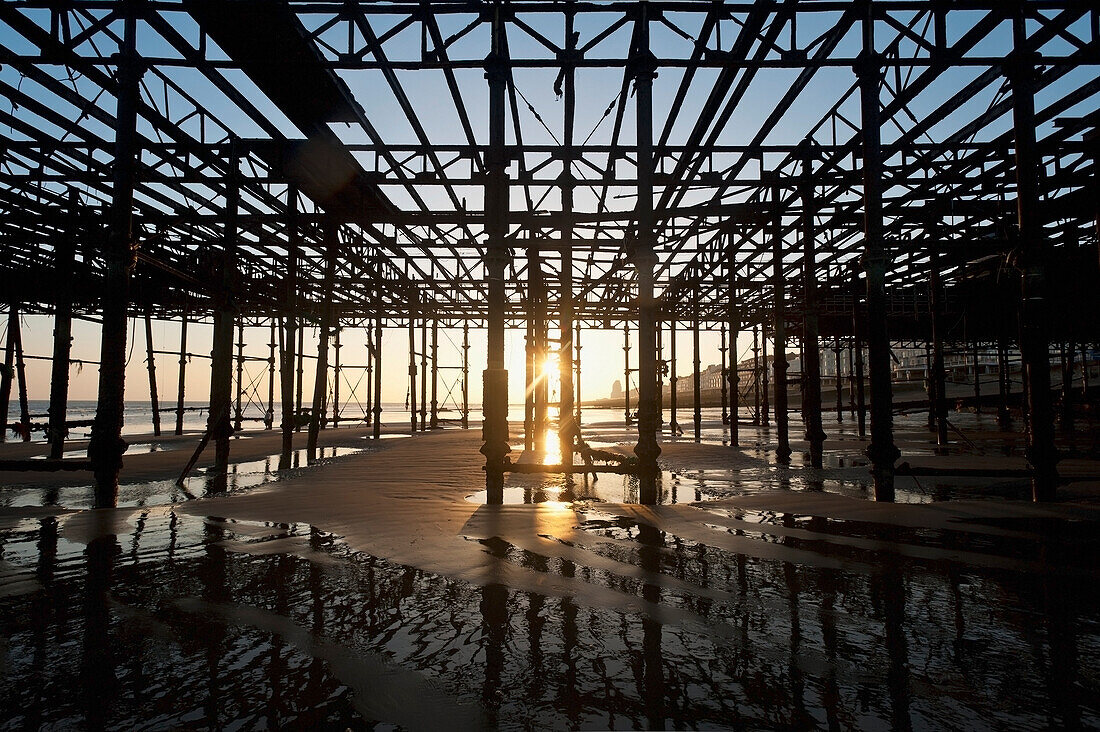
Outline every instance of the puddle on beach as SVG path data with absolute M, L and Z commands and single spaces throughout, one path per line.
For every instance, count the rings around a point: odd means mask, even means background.
M 58 517 L 24 520 L 1 534 L 5 574 L 0 593 L 0 727 L 368 727 L 375 723 L 410 728 L 835 727 L 922 728 L 953 720 L 963 726 L 1010 728 L 1100 725 L 1100 680 L 1087 660 L 1100 652 L 1100 590 L 1077 577 L 991 570 L 952 563 L 908 561 L 887 551 L 869 573 L 757 558 L 593 510 L 580 527 L 592 544 L 576 560 L 517 547 L 499 539 L 483 541 L 486 554 L 520 571 L 551 576 L 573 588 L 565 595 L 546 595 L 450 579 L 353 551 L 338 538 L 303 524 L 270 524 L 188 516 L 163 505 L 136 510 L 116 533 L 82 544 L 64 539 Z M 748 532 L 744 539 L 800 549 L 797 539 Z M 803 520 L 743 514 L 741 520 L 769 518 L 790 529 L 806 528 Z M 635 602 L 633 611 L 606 606 L 607 594 Z M 1097 559 L 1095 545 L 1076 564 Z M 1040 544 L 1059 541 L 1055 528 Z

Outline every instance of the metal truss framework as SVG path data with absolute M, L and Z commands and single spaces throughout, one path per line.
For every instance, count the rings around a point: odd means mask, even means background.
M 245 320 L 290 315 L 321 320 L 328 304 L 341 321 L 393 324 L 427 315 L 443 326 L 491 324 L 493 266 L 503 267 L 504 324 L 521 328 L 531 319 L 559 322 L 566 343 L 573 323 L 601 327 L 640 322 L 639 302 L 653 286 L 657 323 L 679 320 L 709 329 L 746 327 L 783 321 L 805 337 L 852 334 L 863 319 L 882 336 L 926 337 L 930 280 L 943 282 L 947 312 L 971 314 L 969 339 L 993 339 L 995 313 L 980 314 L 981 281 L 1036 257 L 1074 281 L 1056 292 L 1077 340 L 1096 337 L 1094 294 L 1097 253 L 1097 123 L 1100 105 L 1100 8 L 1083 0 L 831 0 L 531 2 L 393 2 L 157 0 L 10 0 L 0 6 L 0 127 L 0 270 L 9 301 L 50 312 L 59 300 L 54 272 L 63 240 L 75 247 L 71 293 L 77 313 L 102 313 L 100 294 L 110 275 L 108 228 L 120 178 L 117 160 L 128 79 L 136 79 L 132 216 L 133 282 L 126 308 L 159 316 L 216 317 L 220 295 L 210 285 L 231 258 L 233 273 L 218 280 Z M 882 264 L 882 299 L 868 294 L 869 317 L 858 315 L 864 270 Z M 1032 99 L 1028 137 L 1021 138 L 1020 88 Z M 653 281 L 640 283 L 636 262 L 652 247 Z M 1019 178 L 1021 149 L 1035 175 Z

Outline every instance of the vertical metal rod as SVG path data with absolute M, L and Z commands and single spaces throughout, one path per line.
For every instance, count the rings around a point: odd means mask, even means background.
M 230 438 L 233 432 L 231 409 L 232 409 L 233 347 L 234 319 L 239 316 L 236 305 L 238 213 L 240 198 L 239 160 L 234 148 L 227 159 L 226 197 L 222 248 L 215 261 L 218 270 L 214 278 L 212 295 L 214 312 L 213 324 L 208 421 L 207 431 L 215 446 L 215 458 L 212 473 L 217 478 L 216 489 L 224 489 L 230 454 Z
M 415 319 L 410 309 L 408 337 L 409 363 L 408 367 L 409 385 L 408 407 L 410 412 L 410 434 L 415 435 L 417 428 L 417 394 L 416 379 L 417 375 L 416 354 L 416 336 Z
M 14 365 L 15 343 L 16 338 L 15 331 L 18 327 L 18 308 L 14 304 L 10 306 L 7 324 L 7 336 L 5 350 L 4 368 L 0 378 L 0 442 L 7 441 L 8 418 L 11 390 L 14 379 Z
M 340 420 L 340 386 L 342 369 L 341 364 L 341 353 L 342 345 L 341 341 L 342 333 L 342 324 L 340 318 L 336 316 L 334 326 L 334 338 L 333 349 L 334 353 L 333 382 L 332 427 L 338 429 Z
M 145 334 L 146 338 L 147 364 L 153 432 L 154 436 L 161 436 L 161 424 L 155 362 L 155 358 L 150 309 L 146 305 L 144 316 Z
M 535 427 L 535 382 L 541 378 L 542 374 L 536 374 L 534 332 L 534 324 L 533 319 L 528 319 L 524 341 L 525 357 L 525 374 L 524 413 L 524 449 L 529 451 L 534 449 L 535 441 L 534 431 Z
M 429 370 L 428 363 L 428 321 L 426 317 L 421 320 L 421 370 L 420 374 L 421 380 L 421 389 L 420 394 L 421 398 L 420 409 L 420 430 L 425 432 L 428 428 L 428 374 Z
M 843 385 L 842 362 L 843 349 L 840 337 L 836 336 L 834 343 L 834 356 L 836 397 L 835 402 L 837 423 L 843 423 Z
M 51 379 L 48 438 L 50 459 L 60 459 L 63 454 L 64 442 L 67 435 L 66 421 L 69 380 L 69 366 L 72 342 L 72 273 L 75 251 L 76 225 L 70 231 L 55 241 L 55 283 L 57 295 L 55 300 L 53 356 L 51 366 Z M 74 223 L 76 222 L 76 208 L 79 203 L 78 195 L 74 189 L 69 191 Z
M 803 313 L 802 346 L 803 353 L 802 372 L 802 386 L 805 436 L 809 445 L 812 468 L 821 468 L 823 464 L 823 449 L 826 435 L 823 429 L 820 354 L 819 321 L 817 301 L 817 278 L 815 244 L 813 162 L 811 143 L 807 141 L 802 144 L 801 157 L 802 168 L 799 183 L 799 193 L 802 205 L 801 230 L 803 253 Z
M 774 328 L 774 354 L 773 361 L 775 401 L 775 416 L 777 436 L 776 461 L 780 464 L 789 464 L 790 458 L 787 374 L 785 304 L 783 265 L 782 210 L 780 204 L 780 186 L 776 184 L 772 186 L 773 216 L 772 249 L 772 285 Z
M 462 429 L 469 429 L 469 351 L 470 347 L 469 342 L 469 321 L 463 321 L 462 372 Z
M 637 44 L 631 51 L 629 72 L 633 73 L 636 93 L 637 165 L 638 182 L 636 207 L 638 227 L 634 248 L 630 253 L 637 277 L 638 353 L 638 443 L 633 450 L 638 458 L 639 499 L 642 504 L 655 504 L 658 499 L 657 479 L 658 471 L 657 460 L 661 452 L 657 437 L 657 383 L 656 350 L 657 305 L 654 295 L 654 269 L 657 263 L 655 248 L 657 234 L 655 225 L 653 201 L 653 178 L 655 163 L 653 145 L 653 106 L 652 87 L 656 72 L 656 63 L 649 46 L 649 4 L 639 4 L 635 37 Z
M 881 60 L 875 49 L 874 34 L 874 2 L 867 1 L 863 21 L 863 50 L 857 68 L 860 86 L 862 129 L 864 148 L 864 181 L 865 249 L 863 261 L 867 279 L 867 300 L 868 342 L 871 389 L 871 442 L 866 452 L 871 462 L 875 500 L 893 502 L 895 463 L 900 454 L 893 440 L 890 342 L 887 327 L 885 282 L 888 263 L 883 232 L 883 167 L 881 143 L 879 86 L 881 82 Z
M 729 328 L 729 368 L 726 378 L 728 384 L 730 412 L 729 420 L 730 428 L 730 447 L 739 447 L 739 416 L 741 403 L 739 357 L 737 342 L 741 326 L 742 314 L 740 307 L 740 294 L 737 275 L 737 266 L 733 239 L 731 235 L 727 240 L 726 259 L 726 285 L 728 297 L 727 317 Z
M 692 328 L 693 356 L 693 374 L 692 378 L 693 394 L 693 418 L 694 438 L 698 443 L 701 439 L 701 364 L 700 341 L 700 303 L 698 274 L 693 287 L 692 303 L 693 307 Z
M 29 442 L 31 438 L 31 431 L 27 381 L 21 330 L 17 323 L 14 342 L 15 346 L 15 364 L 18 392 L 18 397 L 20 412 L 20 431 L 23 442 Z
M 935 390 L 936 386 L 933 376 L 933 366 L 932 341 L 930 336 L 925 342 L 925 379 L 927 402 L 927 427 L 930 432 L 935 432 L 935 416 L 936 394 Z
M 676 318 L 674 314 L 670 321 L 670 369 L 669 373 L 670 391 L 670 434 L 676 436 L 682 432 L 677 421 L 678 396 L 677 357 Z
M 1026 26 L 1026 3 L 1021 0 L 1017 5 L 1013 20 L 1014 47 L 1006 65 L 1012 91 L 1016 165 L 1017 214 L 1020 236 L 1021 296 L 1019 344 L 1027 408 L 1025 455 L 1032 471 L 1032 496 L 1035 501 L 1054 500 L 1058 480 L 1057 464 L 1059 455 L 1054 442 L 1053 413 L 1050 396 L 1050 368 L 1046 295 L 1045 257 L 1046 249 L 1039 205 L 1039 185 L 1040 161 L 1036 147 L 1035 89 L 1037 85 L 1036 54 L 1030 50 Z
M 722 412 L 722 420 L 723 424 L 730 424 L 728 405 L 728 386 L 727 343 L 726 322 L 720 323 L 720 397 Z
M 581 322 L 575 323 L 574 348 L 575 352 L 574 375 L 575 387 L 576 391 L 575 408 L 575 418 L 578 429 L 581 427 L 581 411 L 582 407 L 581 384 Z
M 132 223 L 133 195 L 136 177 L 139 137 L 136 129 L 141 63 L 136 51 L 137 18 L 132 5 L 127 4 L 118 11 L 124 16 L 123 38 L 118 57 L 114 163 L 112 170 L 112 196 L 108 216 L 108 239 L 105 255 L 106 265 L 103 295 L 100 366 L 97 408 L 88 454 L 93 465 L 96 481 L 94 505 L 98 507 L 113 506 L 116 500 L 119 471 L 127 444 L 121 437 L 124 415 L 124 397 L 130 279 L 135 262 Z
M 374 350 L 373 337 L 373 326 L 368 322 L 364 329 L 364 338 L 366 350 L 366 360 L 364 366 L 364 375 L 366 384 L 364 405 L 365 409 L 364 420 L 367 427 L 371 426 L 373 422 L 373 354 Z
M 439 427 L 438 381 L 438 320 L 433 314 L 431 329 L 431 400 L 430 423 L 431 430 Z
M 374 329 L 374 348 L 373 352 L 374 364 L 373 376 L 374 380 L 373 436 L 375 440 L 380 439 L 381 430 L 382 398 L 382 365 L 383 333 L 382 318 L 380 314 L 375 320 Z
M 934 385 L 934 408 L 938 446 L 945 447 L 948 443 L 948 431 L 946 385 L 944 346 L 943 297 L 938 250 L 934 248 L 931 253 L 930 304 L 932 327 L 933 354 L 931 378 Z
M 567 60 L 563 66 L 564 76 L 563 144 L 564 152 L 560 179 L 561 197 L 561 254 L 559 326 L 560 342 L 559 442 L 563 463 L 572 464 L 574 438 L 580 438 L 579 427 L 575 421 L 573 358 L 574 298 L 573 288 L 574 196 L 573 149 L 576 104 L 575 67 Z M 577 48 L 574 33 L 574 13 L 566 11 L 565 50 L 571 53 Z
M 769 424 L 770 414 L 769 374 L 768 361 L 768 335 L 766 322 L 762 322 L 760 326 L 761 342 L 761 389 L 762 393 L 761 422 L 765 426 Z
M 332 295 L 338 246 L 339 224 L 334 215 L 326 214 L 323 220 L 323 243 L 325 255 L 325 266 L 322 285 L 323 297 L 317 351 L 316 367 L 307 443 L 307 459 L 312 460 L 316 458 L 319 433 L 324 416 L 325 409 L 324 405 L 327 394 L 328 368 L 328 351 L 333 319 Z
M 857 273 L 853 273 L 853 304 L 852 317 L 853 321 L 854 373 L 857 426 L 857 433 L 860 438 L 866 437 L 866 410 L 864 364 L 864 348 L 861 331 L 862 313 L 860 298 L 860 284 Z
M 185 310 L 180 322 L 180 345 L 178 369 L 176 416 L 174 434 L 179 435 L 183 434 L 185 410 L 186 384 L 186 369 L 188 360 L 187 347 L 187 336 L 188 312 Z
M 632 417 L 630 409 L 630 376 L 631 372 L 630 365 L 630 340 L 629 321 L 624 321 L 623 331 L 624 335 L 624 344 L 623 348 L 624 354 L 624 421 L 627 427 L 632 423 Z
M 302 427 L 300 416 L 302 413 L 302 406 L 304 391 L 304 333 L 305 329 L 300 323 L 297 332 L 297 359 L 295 393 L 295 431 L 300 431 Z
M 244 384 L 244 372 L 243 374 L 244 360 L 243 349 L 245 344 L 243 340 L 244 336 L 244 325 L 243 318 L 238 320 L 237 329 L 236 380 L 234 414 L 233 427 L 234 431 L 240 431 L 242 427 L 243 414 L 242 403 Z
M 270 321 L 269 336 L 268 377 L 267 382 L 268 387 L 267 408 L 264 419 L 265 430 L 272 430 L 274 425 L 274 402 L 275 386 L 276 352 L 277 342 L 276 344 L 277 328 L 276 321 L 273 317 Z
M 281 451 L 281 467 L 288 468 L 293 444 L 293 434 L 297 427 L 299 410 L 295 410 L 295 398 L 300 402 L 302 389 L 300 377 L 295 391 L 295 370 L 296 360 L 301 358 L 301 330 L 298 318 L 298 284 L 297 280 L 300 239 L 298 224 L 298 192 L 295 186 L 289 186 L 287 193 L 287 259 L 284 277 L 283 348 L 280 365 L 281 425 L 282 438 Z
M 663 342 L 663 330 L 660 315 L 656 323 L 656 344 L 657 374 L 657 382 L 656 389 L 658 428 L 663 427 L 665 422 L 664 417 L 664 379 L 668 372 L 668 368 L 667 363 L 664 359 Z
M 760 374 L 761 370 L 760 366 L 759 331 L 758 326 L 754 325 L 752 329 L 753 339 L 753 383 L 754 405 L 754 413 L 752 421 L 753 425 L 760 425 Z
M 505 462 L 510 451 L 507 414 L 508 396 L 508 379 L 504 356 L 506 294 L 504 278 L 509 256 L 506 242 L 508 210 L 508 160 L 505 142 L 505 93 L 509 75 L 504 20 L 501 7 L 495 4 L 491 9 L 491 49 L 485 63 L 486 78 L 489 86 L 489 146 L 485 158 L 486 167 L 484 200 L 487 246 L 484 262 L 488 293 L 487 334 L 487 363 L 483 378 L 483 444 L 480 450 L 486 459 L 487 503 L 493 505 L 503 504 L 503 481 Z

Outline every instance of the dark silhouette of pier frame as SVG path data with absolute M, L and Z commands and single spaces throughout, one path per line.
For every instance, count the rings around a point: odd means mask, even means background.
M 55 324 L 48 434 L 51 458 L 34 469 L 94 471 L 97 506 L 114 503 L 126 443 L 121 437 L 130 318 L 145 317 L 149 387 L 157 395 L 153 319 L 181 319 L 177 400 L 153 412 L 175 412 L 175 432 L 183 429 L 185 371 L 188 322 L 213 322 L 207 438 L 216 445 L 215 473 L 225 473 L 250 393 L 243 382 L 248 359 L 266 363 L 266 428 L 275 428 L 274 394 L 280 394 L 284 458 L 302 426 L 312 454 L 321 429 L 348 421 L 340 404 L 341 332 L 362 327 L 368 345 L 366 422 L 380 438 L 383 331 L 409 327 L 410 427 L 422 430 L 441 426 L 440 370 L 461 369 L 462 427 L 469 427 L 470 328 L 486 328 L 482 450 L 490 503 L 501 503 L 510 460 L 505 332 L 517 327 L 528 332 L 528 384 L 537 379 L 558 326 L 560 465 L 542 468 L 572 473 L 579 419 L 580 336 L 587 327 L 621 327 L 626 335 L 626 394 L 632 370 L 638 385 L 636 465 L 642 503 L 657 502 L 665 349 L 675 363 L 677 325 L 688 323 L 698 364 L 700 329 L 722 332 L 731 444 L 736 446 L 743 391 L 737 361 L 737 334 L 772 334 L 772 402 L 758 362 L 751 370 L 754 424 L 775 422 L 777 464 L 790 464 L 787 386 L 799 385 L 810 465 L 819 468 L 827 438 L 822 422 L 820 348 L 834 349 L 840 417 L 841 352 L 849 350 L 849 391 L 862 437 L 868 412 L 874 498 L 891 501 L 899 452 L 894 442 L 890 347 L 901 342 L 928 343 L 930 416 L 940 447 L 948 442 L 944 354 L 995 345 L 1003 357 L 1014 342 L 1022 362 L 1027 456 L 1035 500 L 1051 499 L 1058 482 L 1054 399 L 1061 400 L 1061 427 L 1072 430 L 1074 402 L 1091 399 L 1086 361 L 1079 395 L 1073 385 L 1074 360 L 1100 341 L 1098 305 L 1097 81 L 1056 87 L 1073 69 L 1100 65 L 1097 10 L 1072 0 L 969 3 L 970 25 L 948 34 L 958 10 L 943 2 L 920 8 L 874 0 L 846 3 L 698 2 L 366 4 L 190 0 L 172 11 L 189 13 L 201 31 L 197 40 L 178 33 L 165 9 L 145 0 L 119 1 L 104 21 L 87 25 L 81 2 L 53 2 L 48 24 L 16 2 L 0 5 L 0 19 L 28 50 L 6 55 L 31 88 L 0 86 L 15 134 L 0 147 L 0 281 L 9 317 L 0 392 L 3 438 L 13 386 L 21 399 L 16 429 L 26 439 L 37 426 L 28 405 L 20 313 L 51 313 Z M 74 317 L 101 324 L 98 403 L 87 460 L 64 459 L 68 365 Z M 819 71 L 851 68 L 853 86 L 793 144 L 765 141 Z M 398 72 L 442 73 L 465 143 L 433 143 Z M 754 79 L 769 68 L 799 71 L 752 139 L 735 145 L 717 142 Z M 557 69 L 564 137 L 555 145 L 524 143 L 521 104 L 546 125 L 518 79 L 528 69 Z M 577 142 L 577 71 L 621 70 L 621 88 L 600 120 L 613 120 L 611 143 Z M 417 142 L 385 140 L 339 72 L 378 70 Z M 164 72 L 180 66 L 200 72 L 264 137 L 243 137 Z M 922 92 L 962 67 L 981 70 L 938 108 L 913 110 Z M 483 71 L 488 94 L 486 143 L 457 76 L 460 70 Z M 291 140 L 226 74 L 239 70 L 305 137 Z M 526 390 L 525 446 L 549 424 L 549 398 L 544 382 Z M 49 72 L 62 63 L 116 102 L 113 113 Z M 386 45 L 405 28 L 421 31 L 421 59 L 389 58 Z M 439 328 L 463 329 L 462 367 L 440 364 Z M 670 106 L 655 117 L 653 83 L 665 71 L 682 74 Z M 682 119 L 684 103 L 698 74 L 714 75 L 696 120 Z M 1010 94 L 987 111 L 966 118 L 965 100 L 1004 83 Z M 244 326 L 269 328 L 266 356 L 245 355 Z M 832 23 L 810 44 L 792 30 L 802 16 Z M 302 364 L 317 358 L 311 409 L 303 410 Z M 982 50 L 1003 26 L 1011 26 L 1011 46 L 998 56 Z M 486 28 L 490 46 L 473 56 L 458 40 Z M 966 119 L 938 143 L 927 134 L 955 112 Z M 691 41 L 689 53 L 650 40 L 657 29 Z M 560 208 L 547 210 L 531 194 L 538 186 L 560 192 Z M 804 356 L 800 374 L 788 374 L 787 349 L 794 335 Z M 630 37 L 625 54 L 608 55 L 601 44 L 621 30 Z M 508 40 L 519 33 L 548 53 L 513 53 Z M 608 203 L 612 186 L 629 190 L 634 205 L 617 211 Z M 365 132 L 368 142 L 344 142 L 332 128 L 345 123 Z M 694 437 L 701 440 L 699 367 L 695 368 Z M 466 204 L 459 187 L 483 188 L 483 210 Z M 172 51 L 138 48 L 139 26 Z M 304 353 L 303 331 L 320 327 L 316 356 Z M 863 40 L 858 54 L 842 50 L 841 40 L 854 29 Z M 549 14 L 561 20 L 561 39 L 539 32 Z M 1052 389 L 1051 344 L 1060 355 L 1060 389 Z M 56 111 L 61 106 L 85 110 L 94 127 Z M 402 209 L 383 187 L 399 186 L 413 205 Z M 1054 38 L 1073 38 L 1072 49 L 1042 54 Z M 669 431 L 678 433 L 674 364 Z M 1012 131 L 980 135 L 1008 113 Z M 1001 376 L 1000 413 L 1008 418 L 1009 390 Z M 591 189 L 600 203 L 578 206 L 577 192 Z M 429 204 L 420 191 L 429 185 L 447 205 Z M 347 30 L 344 49 L 322 34 Z M 633 103 L 635 141 L 623 140 Z M 843 104 L 858 97 L 858 120 Z M 976 374 L 974 405 L 984 400 Z

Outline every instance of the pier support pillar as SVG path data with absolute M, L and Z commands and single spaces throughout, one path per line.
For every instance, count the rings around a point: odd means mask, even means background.
M 428 361 L 428 319 L 425 317 L 421 319 L 420 377 L 421 381 L 420 386 L 420 395 L 421 399 L 420 406 L 420 431 L 427 431 L 428 427 L 428 374 L 429 370 Z
M 112 173 L 112 196 L 108 214 L 108 237 L 105 252 L 105 275 L 103 283 L 101 345 L 97 409 L 88 450 L 96 481 L 94 506 L 113 506 L 116 500 L 119 472 L 127 445 L 121 436 L 125 403 L 124 397 L 130 279 L 136 261 L 132 221 L 133 195 L 137 171 L 138 135 L 136 130 L 141 64 L 136 51 L 137 19 L 132 6 L 126 4 L 120 11 L 124 16 L 123 38 L 118 56 L 118 70 L 116 75 L 117 105 L 115 120 L 116 135 Z
M 463 322 L 462 369 L 462 411 L 461 424 L 463 429 L 469 429 L 469 352 L 470 348 L 469 341 L 469 322 Z M 379 340 L 379 348 L 381 343 Z
M 654 269 L 657 263 L 655 251 L 656 237 L 653 203 L 653 176 L 655 164 L 653 152 L 653 111 L 652 86 L 656 73 L 656 64 L 649 48 L 649 9 L 645 3 L 638 7 L 636 43 L 628 72 L 633 74 L 636 93 L 638 160 L 638 192 L 636 208 L 638 229 L 630 257 L 636 270 L 638 290 L 637 302 L 639 327 L 638 346 L 638 386 L 639 390 L 638 421 L 638 442 L 633 450 L 638 460 L 639 499 L 642 504 L 655 504 L 660 496 L 657 485 L 658 469 L 657 460 L 661 452 L 657 439 L 657 353 L 656 346 L 657 306 L 654 294 Z
M 267 408 L 264 419 L 265 430 L 272 430 L 274 426 L 274 405 L 275 383 L 276 355 L 277 341 L 276 343 L 277 329 L 276 321 L 273 317 L 270 322 L 269 333 L 268 382 L 268 387 Z
M 236 433 L 241 430 L 243 417 L 242 401 L 244 385 L 244 356 L 243 349 L 245 344 L 243 340 L 244 336 L 244 324 L 243 319 L 238 319 L 237 326 L 237 341 L 235 395 L 233 425 L 233 429 Z
M 408 373 L 409 380 L 408 395 L 408 406 L 410 417 L 410 435 L 415 436 L 417 429 L 417 394 L 416 335 L 415 318 L 410 308 L 408 335 L 408 348 L 409 352 Z
M 722 322 L 720 326 L 720 397 L 722 412 L 722 420 L 723 424 L 730 424 L 728 405 L 728 373 L 727 355 L 728 349 L 727 342 L 726 323 Z
M 803 313 L 802 346 L 803 355 L 802 376 L 803 414 L 812 467 L 821 468 L 823 464 L 823 448 L 826 435 L 823 429 L 820 354 L 819 321 L 817 306 L 817 282 L 814 223 L 814 188 L 812 174 L 812 150 L 809 142 L 802 143 L 801 158 L 802 169 L 799 184 L 799 192 L 802 204 L 801 231 L 803 250 Z
M 296 428 L 297 416 L 295 409 L 295 392 L 294 371 L 296 360 L 301 355 L 296 350 L 296 339 L 300 333 L 298 321 L 298 286 L 297 279 L 300 236 L 298 225 L 298 193 L 296 187 L 289 187 L 287 194 L 287 256 L 283 295 L 284 305 L 282 358 L 280 364 L 281 426 L 282 437 L 280 467 L 288 468 L 293 445 L 293 434 Z
M 67 434 L 66 419 L 69 382 L 69 365 L 72 343 L 72 272 L 75 254 L 76 225 L 67 234 L 55 241 L 55 283 L 57 295 L 55 307 L 49 414 L 49 426 L 47 434 L 50 459 L 61 459 Z M 73 190 L 70 197 L 74 222 L 76 218 L 77 193 Z
M 329 214 L 323 218 L 323 245 L 325 253 L 325 265 L 322 288 L 324 294 L 321 312 L 314 387 L 307 442 L 307 460 L 315 460 L 319 434 L 325 410 L 324 404 L 327 393 L 328 363 L 328 349 L 333 319 L 332 293 L 338 244 L 339 224 L 333 215 Z
M 155 350 L 153 340 L 150 308 L 146 305 L 144 316 L 145 335 L 146 339 L 147 363 L 153 432 L 154 436 L 161 436 L 161 423 L 155 361 Z
M 629 427 L 632 422 L 632 417 L 630 409 L 630 376 L 631 372 L 630 363 L 630 340 L 629 321 L 624 321 L 623 331 L 624 337 L 624 347 L 623 345 L 624 356 L 624 424 Z
M 504 468 L 510 448 L 507 414 L 508 402 L 508 375 L 505 365 L 504 343 L 506 298 L 505 287 L 505 273 L 509 258 L 506 240 L 508 209 L 508 163 L 505 145 L 505 96 L 508 77 L 504 25 L 501 8 L 495 5 L 491 8 L 491 50 L 485 62 L 485 70 L 489 88 L 489 147 L 486 154 L 485 199 L 485 228 L 488 238 L 484 262 L 488 288 L 487 341 L 487 365 L 483 377 L 483 444 L 480 450 L 485 457 L 487 504 L 498 505 L 503 503 Z
M 700 314 L 698 273 L 693 285 L 692 298 L 692 332 L 693 354 L 693 373 L 692 377 L 693 399 L 693 420 L 694 438 L 697 443 L 701 440 L 701 372 L 700 335 Z
M 770 406 L 768 356 L 768 335 L 766 322 L 762 322 L 760 326 L 761 342 L 761 365 L 760 372 L 762 397 L 761 414 L 761 424 L 765 426 L 769 425 L 770 415 Z
M 15 375 L 17 383 L 19 410 L 19 419 L 21 438 L 22 442 L 29 442 L 31 438 L 30 417 L 28 395 L 28 387 L 26 375 L 26 370 L 22 340 L 22 331 L 17 316 L 13 339 L 15 351 Z
M 431 393 L 430 416 L 430 429 L 437 429 L 439 425 L 438 380 L 438 318 L 433 314 L 431 329 Z
M 944 346 L 943 297 L 938 250 L 934 248 L 931 253 L 930 266 L 931 271 L 930 282 L 930 305 L 932 332 L 932 363 L 930 376 L 933 387 L 933 408 L 938 447 L 946 447 L 948 443 L 948 427 Z
M 677 362 L 676 316 L 674 310 L 670 320 L 669 338 L 670 344 L 670 367 L 669 372 L 670 394 L 670 415 L 669 428 L 671 436 L 676 436 L 682 432 L 677 421 L 678 393 L 678 378 L 676 374 Z
M 18 307 L 14 304 L 10 306 L 8 315 L 4 365 L 3 371 L 0 375 L 0 442 L 7 442 L 8 418 L 11 391 L 15 373 L 14 364 L 16 332 L 18 328 Z
M 374 393 L 373 402 L 373 439 L 380 440 L 381 430 L 382 398 L 382 371 L 383 337 L 382 317 L 380 315 L 375 318 L 374 329 L 373 350 L 371 355 L 374 359 L 373 372 L 373 389 Z
M 728 300 L 727 317 L 729 328 L 729 346 L 730 352 L 729 367 L 726 378 L 728 384 L 730 412 L 729 420 L 730 428 L 730 447 L 739 447 L 740 378 L 737 341 L 741 323 L 741 313 L 738 305 L 739 295 L 734 247 L 732 236 L 727 239 L 726 259 L 727 269 L 727 288 Z
M 1058 482 L 1057 464 L 1059 456 L 1054 443 L 1053 414 L 1050 397 L 1050 370 L 1044 258 L 1046 254 L 1043 227 L 1039 211 L 1039 182 L 1040 164 L 1036 148 L 1035 91 L 1037 76 L 1033 54 L 1029 51 L 1024 2 L 1019 2 L 1013 18 L 1014 48 L 1006 67 L 1012 91 L 1016 166 L 1017 216 L 1020 235 L 1019 266 L 1021 271 L 1020 348 L 1027 412 L 1025 453 L 1032 472 L 1032 496 L 1035 501 L 1053 500 Z
M 783 261 L 782 212 L 779 186 L 775 184 L 772 188 L 773 213 L 772 254 L 772 290 L 774 323 L 773 327 L 774 353 L 773 359 L 775 419 L 777 436 L 776 462 L 783 465 L 789 464 L 790 458 L 787 371 L 789 366 L 786 355 L 786 330 Z
M 894 485 L 895 463 L 900 454 L 893 440 L 890 347 L 887 325 L 885 282 L 888 263 L 883 232 L 883 171 L 879 90 L 882 76 L 881 61 L 874 46 L 874 12 L 872 3 L 867 3 L 862 24 L 863 50 L 856 69 L 860 86 L 864 163 L 864 181 L 865 247 L 863 264 L 867 280 L 868 347 L 870 362 L 871 402 L 871 442 L 866 452 L 870 459 L 875 499 L 879 501 L 894 501 Z
M 174 434 L 182 436 L 184 423 L 186 391 L 186 368 L 188 359 L 187 346 L 187 336 L 188 314 L 186 309 L 180 321 L 180 343 L 177 384 L 177 398 Z
M 836 392 L 835 406 L 836 410 L 836 418 L 838 423 L 843 423 L 843 383 L 842 364 L 843 348 L 840 337 L 841 336 L 837 336 L 834 343 L 835 388 Z
M 334 429 L 339 427 L 340 418 L 340 398 L 342 334 L 342 325 L 341 321 L 338 317 L 334 319 L 333 334 L 333 401 L 331 413 L 331 422 Z

